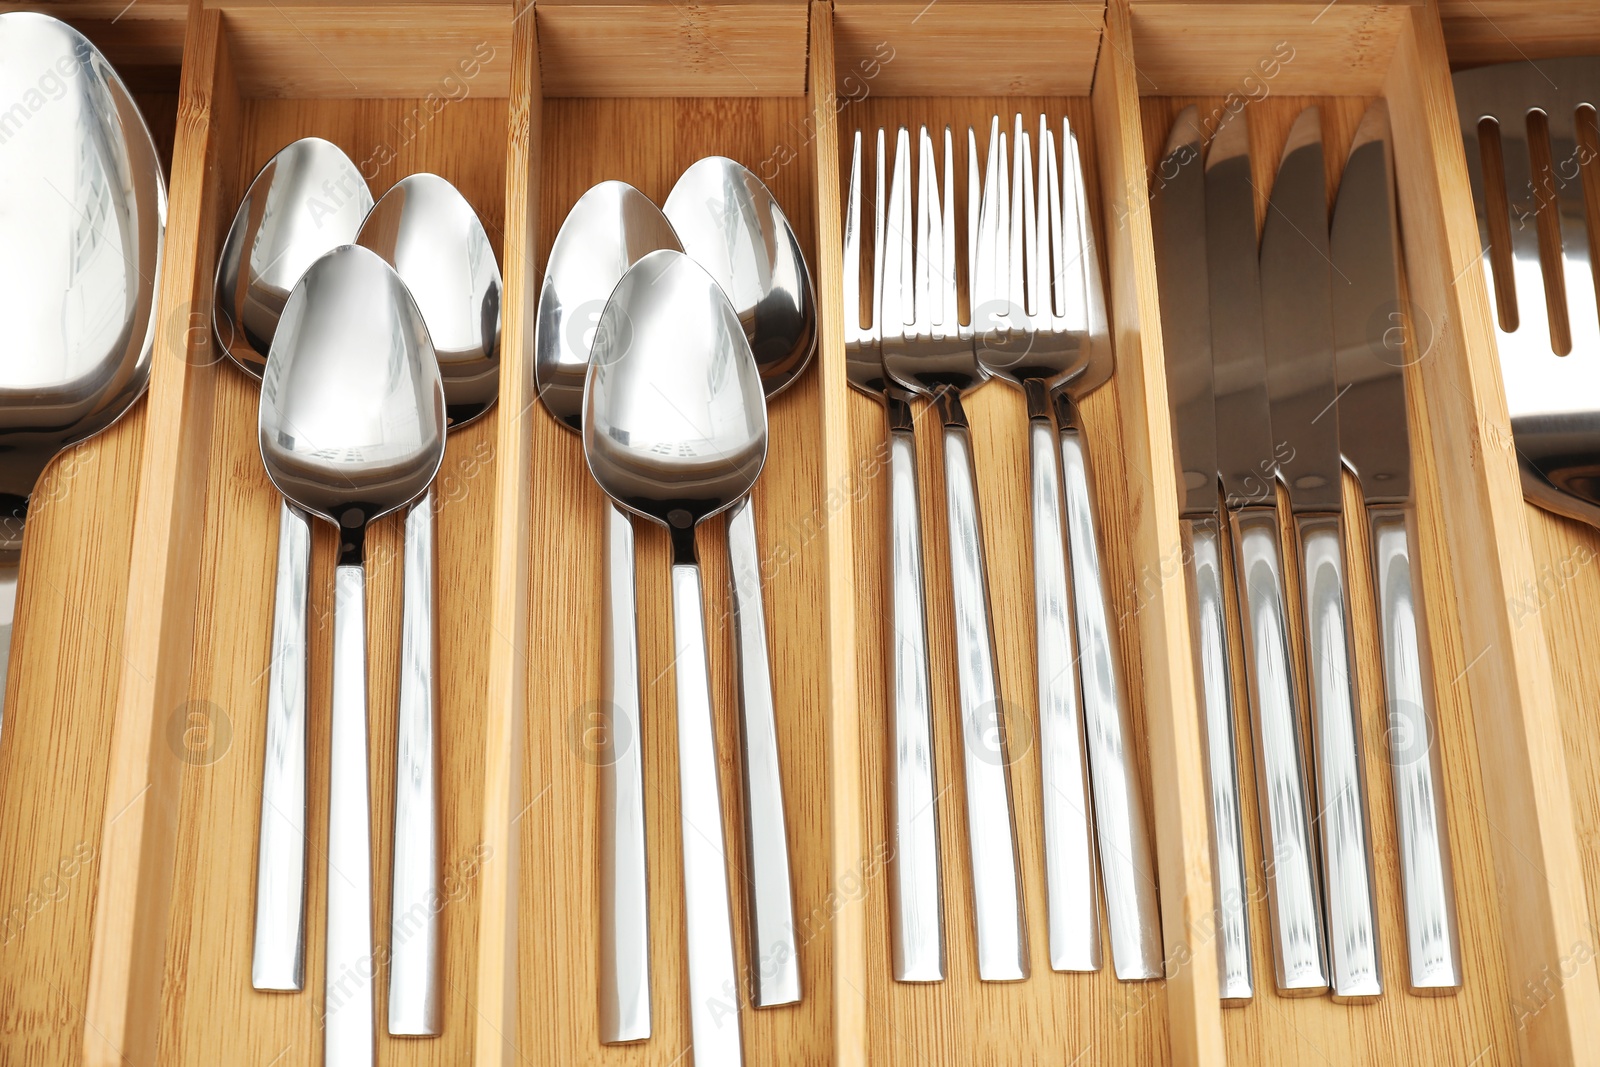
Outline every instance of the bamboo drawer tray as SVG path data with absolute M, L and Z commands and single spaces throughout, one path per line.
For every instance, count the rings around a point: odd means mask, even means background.
M 567 210 L 591 183 L 620 177 L 659 201 L 696 157 L 729 154 L 765 178 L 795 225 L 818 289 L 823 341 L 814 368 L 771 405 L 772 449 L 755 497 L 793 865 L 804 1002 L 744 1014 L 746 1058 L 758 1064 L 1600 1064 L 1600 659 L 1600 534 L 1523 503 L 1450 80 L 1452 66 L 1600 51 L 1600 12 L 1590 0 L 1178 2 L 1166 0 L 553 0 L 534 3 L 66 0 L 41 5 L 95 39 L 135 91 L 169 167 L 169 213 L 151 391 L 127 419 L 54 463 L 29 523 L 0 756 L 0 1064 L 317 1065 L 320 1061 L 333 534 L 318 527 L 313 543 L 307 992 L 256 994 L 249 981 L 277 500 L 256 453 L 256 386 L 221 356 L 208 329 L 215 258 L 240 196 L 261 164 L 290 139 L 316 134 L 342 146 L 378 195 L 406 173 L 433 170 L 454 182 L 483 217 L 505 275 L 501 403 L 450 441 L 439 482 L 444 1031 L 436 1040 L 378 1038 L 382 1064 L 669 1064 L 689 1062 L 666 535 L 637 524 L 655 1036 L 632 1047 L 598 1044 L 595 715 L 600 683 L 601 498 L 575 439 L 542 410 L 531 381 L 533 316 L 545 253 Z M 1386 994 L 1370 1005 L 1274 993 L 1253 774 L 1241 773 L 1257 996 L 1243 1007 L 1218 1004 L 1205 769 L 1189 629 L 1148 194 L 1171 119 L 1191 103 L 1208 122 L 1248 107 L 1261 208 L 1292 119 L 1305 104 L 1321 104 L 1333 180 L 1365 105 L 1382 96 L 1391 112 L 1414 355 L 1408 374 L 1424 578 L 1465 974 L 1456 996 L 1409 996 L 1377 647 L 1356 647 Z M 1115 343 L 1116 375 L 1082 406 L 1160 883 L 1167 977 L 1146 984 L 1049 970 L 1046 948 L 1038 750 L 1016 743 L 1012 770 L 1033 963 L 1026 983 L 978 982 L 961 798 L 948 554 L 940 523 L 924 529 L 948 964 L 941 984 L 894 983 L 888 957 L 883 410 L 846 385 L 840 288 L 841 214 L 853 134 L 895 124 L 964 127 L 1016 112 L 1069 117 L 1081 136 Z M 1035 714 L 1025 407 L 1020 393 L 991 385 L 970 398 L 1001 680 L 1025 736 Z M 402 530 L 393 517 L 374 528 L 368 548 L 375 945 L 387 941 Z M 710 610 L 711 667 L 732 865 L 742 857 L 730 620 Z M 943 512 L 936 431 L 919 420 L 923 511 Z M 712 598 L 728 585 L 719 523 L 700 534 Z M 1353 633 L 1375 631 L 1371 592 L 1352 581 Z M 1352 522 L 1348 552 L 1366 559 L 1365 532 Z M 739 960 L 751 958 L 734 894 Z

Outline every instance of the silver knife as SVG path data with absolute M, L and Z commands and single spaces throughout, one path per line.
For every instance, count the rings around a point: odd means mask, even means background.
M 1267 385 L 1274 436 L 1285 445 L 1276 473 L 1288 492 L 1299 553 L 1302 621 L 1311 717 L 1317 810 L 1315 820 L 1323 863 L 1333 999 L 1372 999 L 1382 992 L 1356 684 L 1346 593 L 1338 396 L 1335 380 L 1331 261 L 1320 107 L 1307 107 L 1296 117 L 1284 149 L 1263 229 L 1260 257 L 1264 340 L 1267 357 Z
M 1371 534 L 1376 601 L 1378 605 L 1391 763 L 1407 935 L 1410 989 L 1416 993 L 1453 993 L 1462 982 L 1451 860 L 1446 824 L 1421 579 L 1415 565 L 1417 542 L 1404 381 L 1406 319 L 1401 304 L 1389 124 L 1385 103 L 1373 103 L 1360 122 L 1341 182 L 1332 225 L 1333 299 L 1338 381 L 1343 391 L 1338 405 L 1343 459 L 1360 480 Z
M 1248 148 L 1247 112 L 1240 112 L 1216 133 L 1205 163 L 1206 238 L 1219 471 L 1231 520 L 1236 579 L 1242 616 L 1247 685 L 1253 721 L 1262 841 L 1278 990 L 1287 996 L 1323 993 L 1328 985 L 1319 873 L 1310 831 L 1311 820 L 1301 741 L 1301 710 L 1291 656 L 1274 478 L 1279 461 L 1290 456 L 1272 433 L 1267 394 L 1254 199 Z
M 1223 1003 L 1242 1004 L 1254 996 L 1239 791 L 1224 608 L 1206 242 L 1205 190 L 1197 109 L 1191 106 L 1180 113 L 1170 133 L 1152 192 L 1151 203 L 1166 368 L 1174 425 L 1180 509 L 1200 703 L 1205 721 L 1218 937 L 1219 991 Z

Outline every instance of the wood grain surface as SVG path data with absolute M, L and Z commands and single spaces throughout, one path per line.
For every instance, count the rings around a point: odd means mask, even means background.
M 29 522 L 0 765 L 0 1064 L 320 1064 L 324 887 L 345 863 L 373 865 L 376 947 L 386 941 L 399 624 L 399 518 L 382 521 L 368 542 L 373 856 L 325 855 L 333 535 L 318 526 L 313 550 L 307 992 L 256 994 L 249 981 L 277 500 L 256 454 L 256 384 L 214 352 L 204 327 L 216 241 L 255 170 L 288 140 L 315 133 L 345 147 L 379 195 L 399 176 L 427 169 L 454 180 L 485 220 L 507 276 L 505 404 L 451 439 L 440 479 L 445 1028 L 433 1041 L 378 1039 L 385 1064 L 687 1063 L 688 1038 L 667 537 L 636 522 L 655 1029 L 648 1043 L 604 1048 L 597 1041 L 596 785 L 589 720 L 599 689 L 601 499 L 574 438 L 537 405 L 526 368 L 542 257 L 568 208 L 595 181 L 623 178 L 660 202 L 684 167 L 704 154 L 729 154 L 766 178 L 802 238 L 825 319 L 818 365 L 772 405 L 770 460 L 755 492 L 806 1000 L 743 1016 L 751 1063 L 1568 1064 L 1600 1062 L 1600 1044 L 1582 1037 L 1600 1010 L 1600 766 L 1591 613 L 1600 600 L 1600 533 L 1521 504 L 1471 233 L 1470 195 L 1449 137 L 1446 66 L 1597 46 L 1600 18 L 1577 4 L 1130 2 L 824 0 L 701 4 L 547 0 L 532 4 L 192 2 L 179 99 L 175 5 L 76 4 L 93 37 L 128 65 L 175 181 L 165 312 L 179 316 L 150 398 L 119 424 L 51 466 Z M 1150 573 L 1176 525 L 1153 277 L 1142 185 L 1179 107 L 1249 108 L 1261 211 L 1293 115 L 1320 103 L 1332 181 L 1365 103 L 1388 94 L 1411 171 L 1401 176 L 1412 296 L 1437 315 L 1439 357 L 1410 374 L 1413 450 L 1466 987 L 1450 998 L 1408 995 L 1378 653 L 1364 636 L 1356 656 L 1387 994 L 1359 1007 L 1275 995 L 1263 898 L 1251 903 L 1258 995 L 1247 1007 L 1221 1011 L 1192 933 L 1211 906 L 1200 758 L 1182 600 Z M 1163 981 L 1134 983 L 1047 967 L 1024 405 L 1019 392 L 990 383 L 969 398 L 1034 965 L 1021 985 L 977 981 L 963 813 L 947 544 L 941 520 L 924 523 L 949 977 L 934 986 L 892 982 L 887 943 L 883 409 L 844 385 L 838 293 L 839 208 L 854 130 L 924 123 L 957 131 L 1018 111 L 1071 117 L 1090 163 L 1091 204 L 1106 231 L 1119 372 L 1083 404 L 1122 666 L 1130 682 L 1139 776 L 1160 850 L 1168 947 L 1196 950 Z M 726 839 L 738 889 L 744 857 L 725 539 L 717 520 L 700 533 Z M 918 413 L 923 514 L 944 514 L 938 426 Z M 1239 729 L 1247 857 L 1261 870 L 1249 730 Z M 1371 585 L 1351 562 L 1354 633 L 1373 633 Z M 960 66 L 986 27 L 1016 62 Z M 1295 56 L 1264 82 L 1256 63 L 1287 39 Z M 454 93 L 447 67 L 492 50 Z M 733 894 L 738 958 L 749 963 L 741 892 Z M 1349 559 L 1366 560 L 1366 532 L 1350 524 Z

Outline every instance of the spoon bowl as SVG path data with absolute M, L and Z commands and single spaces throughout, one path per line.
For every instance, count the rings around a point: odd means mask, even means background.
M 767 441 L 764 393 L 740 322 L 715 280 L 684 254 L 665 250 L 642 257 L 622 278 L 602 314 L 595 339 L 583 419 L 583 436 L 588 464 L 597 482 L 619 505 L 680 533 L 730 507 L 749 492 L 764 465 Z
M 491 242 L 475 210 L 450 181 L 431 173 L 417 173 L 400 180 L 378 200 L 361 224 L 355 243 L 371 249 L 391 264 L 409 289 L 426 322 L 442 378 L 450 427 L 456 430 L 483 415 L 498 399 L 502 281 Z
M 255 176 L 235 215 L 224 244 L 214 281 L 213 330 L 221 346 L 237 365 L 255 377 L 261 378 L 289 294 L 310 265 L 328 251 L 353 241 L 374 201 L 358 168 L 339 147 L 321 138 L 309 137 L 292 142 L 272 157 Z
M 166 217 L 166 188 L 153 140 L 127 88 L 102 55 L 79 31 L 50 16 L 28 12 L 0 13 L 0 95 L 19 104 L 8 113 L 6 137 L 0 144 L 0 247 L 12 254 L 0 258 L 0 311 L 8 330 L 7 357 L 0 366 L 0 457 L 0 553 L 20 551 L 26 499 L 56 453 L 111 426 L 142 395 L 148 383 L 155 332 L 155 308 Z M 62 84 L 60 98 L 40 96 L 48 78 Z M 27 101 L 38 98 L 41 106 L 29 112 Z
M 683 253 L 663 249 L 646 255 L 623 276 L 600 318 L 585 395 L 583 436 L 591 473 L 617 504 L 670 528 L 673 547 L 672 585 L 681 834 L 691 1033 L 696 1063 L 742 1063 L 741 1027 L 736 1010 L 731 1025 L 719 1005 L 741 985 L 735 968 L 727 864 L 709 677 L 702 583 L 695 548 L 694 526 L 745 498 L 764 464 L 767 440 L 766 414 L 759 376 L 740 322 L 716 281 Z

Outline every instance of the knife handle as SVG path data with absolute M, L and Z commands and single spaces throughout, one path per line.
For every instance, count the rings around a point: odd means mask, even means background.
M 1288 637 L 1284 575 L 1279 547 L 1278 514 L 1272 507 L 1250 507 L 1232 513 L 1236 575 L 1243 624 L 1245 663 L 1255 742 L 1260 822 L 1278 990 L 1288 996 L 1321 994 L 1328 986 L 1319 874 L 1311 836 L 1297 697 Z
M 1062 392 L 1057 408 L 1075 617 L 1094 810 L 1113 964 L 1118 979 L 1125 981 L 1156 979 L 1165 975 L 1158 889 L 1143 796 L 1136 770 L 1127 695 L 1109 611 L 1109 597 L 1100 558 L 1098 532 L 1081 421 L 1076 408 Z
M 1041 767 L 1050 961 L 1053 970 L 1091 972 L 1102 966 L 1096 871 L 1083 723 L 1077 679 L 1077 662 L 1055 428 L 1048 416 L 1030 421 L 1032 519 Z
M 983 981 L 1017 981 L 1029 976 L 1029 961 L 1019 860 L 1012 803 L 1004 705 L 1000 697 L 971 441 L 963 416 L 958 424 L 947 423 L 943 431 L 947 512 L 970 853 L 979 976 Z
M 910 410 L 902 399 L 889 397 L 891 430 L 889 435 L 891 620 L 889 658 L 892 680 L 888 797 L 892 838 L 888 866 L 891 907 L 891 948 L 894 979 L 905 982 L 932 982 L 944 979 L 945 956 L 930 681 L 916 457 Z
M 1194 634 L 1197 675 L 1206 732 L 1208 783 L 1210 792 L 1214 877 L 1219 938 L 1219 998 L 1226 1004 L 1243 1004 L 1253 997 L 1252 959 L 1247 910 L 1247 893 L 1231 682 L 1228 662 L 1219 523 L 1215 516 L 1182 521 L 1185 557 L 1189 570 L 1189 604 Z
M 1406 921 L 1410 988 L 1415 994 L 1448 994 L 1458 991 L 1462 980 L 1450 850 L 1444 810 L 1437 726 L 1420 581 L 1412 563 L 1416 541 L 1415 518 L 1409 508 L 1372 508 L 1370 518 L 1388 717 L 1388 736 Z
M 1382 994 L 1382 983 L 1359 726 L 1355 671 L 1350 646 L 1345 590 L 1342 522 L 1338 514 L 1309 514 L 1295 516 L 1300 550 L 1304 630 L 1318 802 L 1317 823 L 1327 890 L 1327 915 L 1333 999 L 1340 1001 L 1372 999 Z

